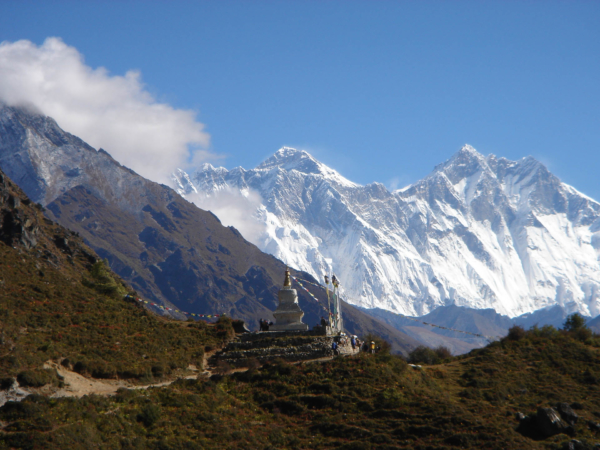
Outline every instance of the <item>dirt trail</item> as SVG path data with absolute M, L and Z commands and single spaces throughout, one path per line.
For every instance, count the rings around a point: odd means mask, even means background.
M 200 371 L 194 366 L 188 366 L 188 371 L 194 372 L 184 377 L 177 377 L 166 381 L 144 385 L 134 384 L 125 380 L 96 379 L 83 376 L 66 368 L 54 361 L 48 361 L 44 364 L 44 368 L 51 369 L 55 369 L 59 375 L 63 379 L 64 387 L 60 388 L 51 394 L 51 397 L 80 397 L 91 394 L 108 396 L 115 395 L 118 389 L 122 388 L 133 389 L 145 389 L 170 385 L 177 380 L 182 378 L 187 379 L 197 379 L 199 376 L 208 377 L 213 374 L 210 369 L 204 371 Z M 204 354 L 203 367 L 208 367 L 208 359 L 219 350 L 214 350 Z
M 55 369 L 59 375 L 63 379 L 64 387 L 57 390 L 51 394 L 51 397 L 79 397 L 92 394 L 109 396 L 116 394 L 117 390 L 121 388 L 132 389 L 145 389 L 166 386 L 171 384 L 179 379 L 196 379 L 199 377 L 209 377 L 213 374 L 210 369 L 200 371 L 193 365 L 188 366 L 187 371 L 193 373 L 182 377 L 176 377 L 166 381 L 144 385 L 134 384 L 126 380 L 95 379 L 86 377 L 72 371 L 53 361 L 47 361 L 43 367 L 49 369 Z M 219 350 L 215 350 L 204 354 L 203 366 L 208 368 L 208 359 Z
M 126 386 L 124 381 L 119 381 L 105 380 L 101 381 L 93 379 L 89 379 L 67 369 L 52 361 L 49 361 L 44 364 L 44 368 L 49 369 L 55 369 L 63 380 L 65 386 L 51 395 L 51 397 L 69 397 L 73 396 L 78 397 L 89 394 L 110 395 L 116 393 L 117 389 Z
M 52 361 L 48 361 L 44 364 L 44 368 L 55 369 L 63 380 L 64 386 L 51 394 L 51 397 L 80 397 L 91 394 L 102 395 L 106 396 L 115 395 L 118 389 L 122 388 L 133 389 L 145 389 L 153 387 L 159 387 L 171 384 L 179 378 L 175 378 L 167 381 L 145 385 L 137 385 L 125 380 L 102 380 L 85 377 L 62 366 Z M 193 379 L 197 378 L 199 374 L 196 369 L 196 373 L 182 378 Z M 196 368 L 190 367 L 190 371 Z
M 80 397 L 91 394 L 107 396 L 115 395 L 118 389 L 122 388 L 131 389 L 147 389 L 153 387 L 160 387 L 169 385 L 181 378 L 188 379 L 196 379 L 199 377 L 210 377 L 213 373 L 214 369 L 209 367 L 208 359 L 219 350 L 214 350 L 204 355 L 203 366 L 205 368 L 202 372 L 190 365 L 187 369 L 193 373 L 184 377 L 177 377 L 166 381 L 144 385 L 137 385 L 125 380 L 96 379 L 86 377 L 72 371 L 53 361 L 48 361 L 44 364 L 44 368 L 51 369 L 55 369 L 59 375 L 63 379 L 64 387 L 60 388 L 50 395 L 55 398 L 62 397 Z M 341 352 L 344 356 L 348 356 L 358 353 L 358 349 L 354 351 L 347 345 L 340 348 Z M 301 364 L 313 362 L 323 362 L 333 359 L 333 356 L 329 356 L 312 360 L 298 361 L 297 364 Z M 247 368 L 236 368 L 228 373 L 247 371 Z

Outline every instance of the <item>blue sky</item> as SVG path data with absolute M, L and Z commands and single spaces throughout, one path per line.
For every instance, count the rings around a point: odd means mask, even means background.
M 399 187 L 418 180 L 468 142 L 483 154 L 494 153 L 514 160 L 533 154 L 564 181 L 600 201 L 600 186 L 597 175 L 600 168 L 600 2 L 506 1 L 467 2 L 315 1 L 168 1 L 78 2 L 56 1 L 0 1 L 0 41 L 14 42 L 23 38 L 41 46 L 47 37 L 57 36 L 84 56 L 87 67 L 105 67 L 110 75 L 121 76 L 132 69 L 140 72 L 144 86 L 158 101 L 176 108 L 194 110 L 210 137 L 209 151 L 225 157 L 215 161 L 227 167 L 253 167 L 284 145 L 306 149 L 353 181 L 364 184 L 376 181 Z

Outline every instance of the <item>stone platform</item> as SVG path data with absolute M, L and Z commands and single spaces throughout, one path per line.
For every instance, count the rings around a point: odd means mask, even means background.
M 247 333 L 239 335 L 222 350 L 209 359 L 209 365 L 215 367 L 219 361 L 224 361 L 234 368 L 248 367 L 250 360 L 255 359 L 261 364 L 278 359 L 282 359 L 289 362 L 295 362 L 316 359 L 333 356 L 332 344 L 333 340 L 340 342 L 339 336 L 328 336 L 322 331 L 293 331 L 271 332 L 265 332 Z M 339 349 L 341 355 L 348 355 L 353 353 L 350 343 L 346 345 L 340 345 Z

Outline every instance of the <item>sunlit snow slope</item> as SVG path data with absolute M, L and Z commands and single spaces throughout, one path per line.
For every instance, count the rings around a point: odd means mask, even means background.
M 351 302 L 366 307 L 378 307 L 412 315 L 423 315 L 441 305 L 453 304 L 477 308 L 492 308 L 504 315 L 515 316 L 555 304 L 593 316 L 600 314 L 599 288 L 600 284 L 600 204 L 563 183 L 535 159 L 528 157 L 516 162 L 490 155 L 485 157 L 466 145 L 448 161 L 436 167 L 430 175 L 409 187 L 393 192 L 378 183 L 361 186 L 349 181 L 305 152 L 283 147 L 254 170 L 216 168 L 206 164 L 189 176 L 183 170 L 173 175 L 174 187 L 182 194 L 217 195 L 221 191 L 258 192 L 264 200 L 255 213 L 266 229 L 256 245 L 294 267 L 310 272 L 320 279 L 324 273 L 333 270 L 341 280 Z

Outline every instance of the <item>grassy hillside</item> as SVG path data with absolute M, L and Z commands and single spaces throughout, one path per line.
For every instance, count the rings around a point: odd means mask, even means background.
M 205 347 L 219 344 L 233 333 L 230 322 L 224 321 L 216 327 L 208 327 L 203 323 L 176 323 L 161 319 L 146 311 L 134 300 L 127 302 L 123 297 L 129 290 L 83 242 L 79 236 L 44 218 L 40 207 L 31 203 L 18 187 L 0 173 L 0 378 L 18 377 L 25 383 L 36 384 L 55 379 L 39 370 L 46 360 L 56 360 L 82 373 L 104 378 L 120 377 L 138 379 L 164 375 L 177 368 L 184 368 L 191 364 L 201 364 Z
M 86 397 L 79 400 L 36 397 L 0 409 L 3 431 L 0 440 L 6 447 L 39 448 L 124 448 L 178 449 L 213 448 L 252 449 L 256 448 L 425 449 L 457 448 L 490 449 L 560 449 L 575 437 L 580 443 L 579 448 L 593 448 L 593 444 L 600 441 L 600 358 L 597 338 L 582 342 L 571 334 L 557 332 L 547 328 L 515 336 L 438 365 L 413 369 L 401 358 L 384 353 L 337 359 L 326 363 L 313 363 L 297 366 L 276 362 L 260 369 L 228 376 L 216 376 L 211 380 L 181 380 L 168 387 L 139 391 L 122 390 L 114 398 Z M 580 419 L 568 431 L 543 439 L 518 430 L 517 412 L 533 417 L 539 407 L 553 407 L 562 402 L 570 404 Z

